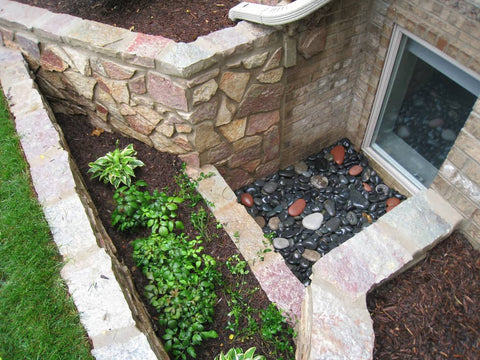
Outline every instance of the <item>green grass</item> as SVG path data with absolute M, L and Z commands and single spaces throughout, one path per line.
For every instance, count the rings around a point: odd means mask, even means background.
M 22 155 L 17 137 L 0 88 L 0 316 L 0 359 L 6 360 L 19 359 L 62 359 L 93 359 L 85 331 L 79 321 L 79 317 L 72 300 L 68 295 L 66 286 L 60 276 L 61 260 L 40 207 L 32 190 L 27 165 Z

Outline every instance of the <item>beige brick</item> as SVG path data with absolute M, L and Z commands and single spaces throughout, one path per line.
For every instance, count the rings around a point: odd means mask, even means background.
M 476 139 L 470 134 L 463 129 L 462 129 L 455 143 L 458 148 L 462 150 L 473 159 L 478 162 L 480 162 L 480 142 Z
M 473 111 L 470 115 L 465 124 L 464 130 L 465 129 L 469 133 L 476 138 L 480 140 L 480 115 L 475 112 L 477 111 Z
M 479 183 L 480 185 L 480 165 L 476 162 L 470 159 L 468 159 L 465 164 L 462 170 L 462 174 L 463 172 L 467 177 L 478 185 Z
M 479 226 L 475 224 L 471 221 L 465 221 L 461 228 L 462 232 L 467 238 L 474 248 L 480 251 L 480 226 Z
M 460 150 L 455 146 L 454 145 L 448 154 L 447 159 L 459 169 L 462 169 L 468 159 L 467 155 L 461 150 Z

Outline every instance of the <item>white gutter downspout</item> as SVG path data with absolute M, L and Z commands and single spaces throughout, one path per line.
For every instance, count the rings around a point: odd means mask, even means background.
M 234 21 L 245 20 L 256 23 L 269 26 L 277 26 L 286 25 L 301 19 L 314 12 L 330 2 L 332 0 L 297 0 L 285 5 L 272 6 L 245 2 L 242 2 L 229 10 L 229 18 Z M 285 67 L 290 67 L 296 65 L 296 42 L 289 30 L 284 36 L 285 63 Z

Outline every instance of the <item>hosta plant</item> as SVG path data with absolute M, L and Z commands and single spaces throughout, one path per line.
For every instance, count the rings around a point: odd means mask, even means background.
M 265 360 L 265 356 L 261 355 L 256 355 L 254 354 L 256 349 L 257 348 L 253 347 L 246 350 L 248 351 L 243 352 L 243 350 L 238 348 L 233 348 L 229 350 L 225 355 L 223 351 L 218 355 L 215 358 L 215 360 Z
M 110 183 L 117 189 L 122 184 L 130 186 L 132 181 L 132 177 L 135 177 L 134 169 L 138 167 L 144 166 L 144 163 L 136 157 L 137 153 L 132 144 L 130 144 L 121 150 L 118 147 L 118 140 L 114 151 L 108 153 L 104 156 L 99 158 L 93 162 L 89 163 L 90 168 L 87 172 L 92 173 L 92 178 L 98 178 L 105 183 Z

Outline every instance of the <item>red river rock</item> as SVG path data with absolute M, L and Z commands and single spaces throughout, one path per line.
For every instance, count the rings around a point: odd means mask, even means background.
M 336 145 L 331 151 L 331 153 L 334 159 L 335 163 L 339 164 L 339 165 L 343 163 L 345 155 L 345 148 L 341 145 Z
M 251 207 L 253 206 L 253 198 L 251 194 L 247 193 L 243 193 L 241 196 L 241 202 L 244 206 Z
M 304 210 L 306 206 L 306 201 L 303 199 L 297 199 L 288 209 L 288 214 L 291 216 L 297 216 L 301 214 Z

